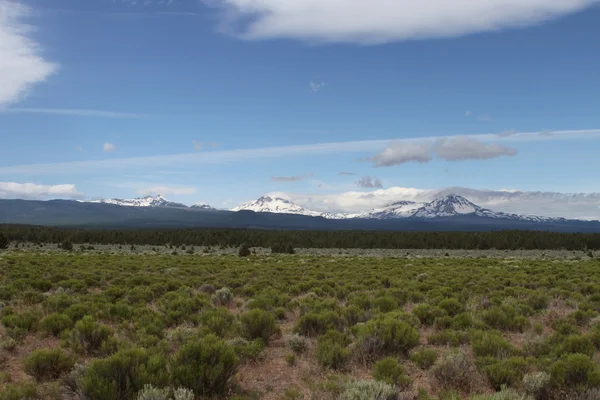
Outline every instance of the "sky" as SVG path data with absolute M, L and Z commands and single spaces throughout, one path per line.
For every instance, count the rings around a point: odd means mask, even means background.
M 204 203 L 227 209 L 269 193 L 278 193 L 325 211 L 351 211 L 410 195 L 411 190 L 437 190 L 450 187 L 468 188 L 501 196 L 518 191 L 524 196 L 511 196 L 511 211 L 517 211 L 523 198 L 540 200 L 541 213 L 556 213 L 558 207 L 571 216 L 600 219 L 600 180 L 596 177 L 600 166 L 600 52 L 596 51 L 600 28 L 600 0 L 585 0 L 441 0 L 89 0 L 0 0 L 0 198 L 67 199 L 128 198 L 158 194 L 185 204 Z M 578 193 L 570 199 L 585 199 L 586 207 L 578 210 L 574 203 L 551 203 L 540 199 L 563 197 L 547 193 Z M 349 205 L 336 200 L 349 194 L 355 198 L 373 194 L 379 201 Z

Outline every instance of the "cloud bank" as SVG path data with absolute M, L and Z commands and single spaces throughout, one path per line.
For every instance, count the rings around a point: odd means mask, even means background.
M 5 199 L 28 199 L 67 198 L 74 199 L 83 197 L 83 193 L 79 192 L 74 184 L 45 185 L 30 183 L 4 182 L 0 182 L 0 198 Z
M 207 4 L 223 8 L 222 29 L 226 29 L 246 39 L 263 39 L 286 38 L 315 42 L 345 42 L 365 44 L 374 44 L 413 39 L 455 37 L 472 33 L 490 31 L 536 24 L 581 10 L 597 2 L 597 0 L 440 0 L 343 0 L 203 0 Z
M 104 143 L 103 147 L 103 151 L 106 152 L 112 152 L 116 150 L 116 146 L 114 144 L 110 143 L 106 142 L 108 143 Z
M 57 71 L 58 66 L 51 62 L 47 61 L 41 56 L 40 47 L 30 36 L 34 28 L 23 21 L 31 13 L 29 8 L 14 1 L 0 0 L 0 108 L 16 103 L 26 96 L 32 86 L 45 80 Z

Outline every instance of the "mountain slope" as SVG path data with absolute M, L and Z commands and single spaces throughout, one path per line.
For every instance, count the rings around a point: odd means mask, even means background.
M 260 213 L 272 213 L 291 214 L 311 216 L 321 216 L 321 213 L 309 210 L 303 207 L 297 205 L 287 200 L 277 197 L 273 197 L 266 195 L 254 201 L 249 202 L 232 209 L 235 212 L 244 210 L 248 211 L 252 211 Z
M 139 198 L 129 199 L 111 199 L 93 200 L 88 203 L 97 203 L 117 205 L 121 206 L 138 207 L 164 207 L 187 208 L 187 206 L 183 204 L 170 201 L 160 195 L 155 196 L 147 196 Z

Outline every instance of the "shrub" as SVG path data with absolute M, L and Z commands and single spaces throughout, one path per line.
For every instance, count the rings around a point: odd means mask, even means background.
M 318 339 L 316 350 L 316 356 L 321 365 L 336 370 L 344 369 L 350 357 L 350 352 L 347 347 L 348 343 L 347 337 L 343 334 L 337 331 L 333 330 L 329 331 Z
M 176 385 L 186 387 L 203 396 L 216 396 L 225 394 L 228 386 L 237 369 L 238 359 L 232 347 L 213 335 L 209 335 L 200 340 L 184 345 L 174 356 L 171 366 L 173 381 Z
M 295 254 L 295 251 L 292 245 L 288 243 L 278 243 L 278 244 L 271 246 L 271 252 L 277 254 L 277 253 L 282 254 Z
M 434 307 L 429 304 L 425 303 L 417 305 L 413 308 L 412 313 L 419 319 L 422 324 L 427 325 L 432 325 L 436 319 L 447 315 L 446 311 L 439 307 Z
M 25 383 L 21 384 L 9 384 L 4 387 L 0 393 L 0 400 L 16 400 L 33 399 L 37 398 L 38 393 L 38 389 L 36 385 L 31 383 Z
M 414 353 L 410 356 L 411 361 L 413 361 L 419 368 L 424 369 L 428 369 L 433 365 L 434 365 L 437 359 L 437 354 L 435 350 L 425 348 L 421 350 Z
M 71 342 L 75 350 L 81 350 L 88 354 L 94 354 L 98 352 L 105 341 L 110 337 L 111 333 L 110 329 L 106 325 L 96 322 L 93 317 L 88 315 L 76 323 L 74 328 L 71 332 L 70 336 Z
M 143 389 L 138 392 L 137 396 L 137 400 L 169 400 L 170 391 L 168 388 L 162 389 L 156 388 L 149 384 L 144 385 Z
M 67 374 L 63 377 L 62 382 L 67 389 L 71 391 L 73 395 L 80 396 L 83 392 L 83 380 L 87 369 L 86 365 L 82 364 L 75 364 L 74 368 Z
M 286 363 L 291 366 L 295 365 L 296 361 L 296 354 L 294 353 L 289 353 L 285 355 L 285 357 Z
M 30 355 L 25 358 L 24 363 L 25 371 L 39 381 L 50 380 L 54 380 L 64 373 L 70 370 L 75 364 L 74 360 L 66 355 L 59 349 L 43 349 L 33 351 Z
M 502 388 L 502 390 L 493 394 L 490 394 L 474 396 L 471 400 L 534 400 L 525 394 L 521 394 L 514 389 L 510 388 Z
M 156 354 L 151 354 L 148 350 L 137 348 L 133 348 L 120 351 L 106 358 L 94 360 L 86 369 L 82 384 L 84 396 L 90 400 L 111 400 L 115 399 L 126 400 L 133 400 L 135 396 L 145 385 L 150 384 L 163 387 L 168 383 L 168 375 L 166 371 L 166 363 L 163 356 Z
M 338 400 L 398 400 L 398 395 L 397 390 L 391 385 L 384 382 L 376 381 L 358 380 L 360 381 L 351 381 L 345 384 L 344 390 L 338 398 Z
M 527 368 L 527 362 L 521 357 L 513 357 L 492 364 L 484 368 L 484 370 L 493 388 L 499 390 L 504 386 L 516 387 L 522 380 Z
M 58 337 L 64 331 L 72 327 L 73 323 L 71 319 L 68 315 L 56 313 L 50 314 L 40 321 L 40 329 L 45 332 L 54 336 Z
M 463 390 L 469 392 L 472 386 L 472 381 L 474 373 L 474 367 L 464 352 L 456 352 L 447 355 L 441 359 L 432 367 L 431 372 L 434 378 L 435 378 L 442 388 L 448 389 L 450 388 Z
M 26 311 L 18 314 L 13 314 L 3 315 L 2 322 L 5 327 L 11 329 L 19 329 L 28 332 L 35 330 L 37 326 L 40 317 L 37 313 L 30 311 Z
M 450 298 L 444 300 L 439 303 L 439 307 L 444 310 L 447 314 L 451 316 L 455 316 L 462 312 L 464 308 L 462 304 L 455 298 Z
M 551 381 L 556 386 L 565 386 L 569 387 L 586 386 L 596 387 L 600 385 L 600 367 L 587 356 L 583 354 L 570 354 L 553 364 L 551 368 Z
M 492 333 L 485 332 L 474 336 L 472 343 L 473 352 L 480 357 L 487 357 L 506 358 L 514 353 L 514 349 L 511 344 L 500 336 Z
M 16 348 L 17 344 L 17 342 L 14 338 L 10 337 L 4 337 L 0 342 L 0 346 L 3 350 L 12 351 Z
M 407 323 L 396 319 L 390 316 L 368 321 L 359 331 L 359 338 L 365 339 L 369 337 L 375 338 L 381 345 L 381 351 L 387 354 L 401 352 L 406 353 L 412 348 L 418 344 L 419 338 L 419 333 L 414 327 Z
M 390 357 L 381 360 L 376 363 L 375 364 L 372 371 L 372 375 L 375 380 L 380 381 L 403 388 L 409 386 L 411 382 L 410 378 L 406 375 L 406 371 L 398 362 L 395 358 Z
M 443 345 L 456 347 L 469 342 L 469 335 L 465 332 L 458 331 L 447 329 L 431 335 L 428 339 L 428 343 L 434 345 Z
M 296 334 L 292 334 L 288 339 L 287 341 L 287 345 L 294 353 L 299 354 L 300 354 L 306 351 L 308 347 L 308 340 L 304 337 L 300 335 Z
M 295 330 L 299 333 L 306 336 L 313 337 L 325 333 L 327 330 L 335 328 L 339 321 L 339 316 L 334 312 L 328 311 L 330 312 L 322 312 L 318 313 L 314 312 L 310 312 L 300 317 L 297 323 Z
M 72 251 L 73 249 L 73 245 L 71 241 L 69 240 L 65 240 L 65 241 L 61 243 L 60 248 L 63 250 L 68 251 Z
M 238 256 L 241 257 L 246 257 L 250 256 L 251 252 L 251 251 L 248 245 L 244 243 L 244 244 L 241 245 L 238 250 Z
M 213 303 L 217 306 L 225 306 L 229 305 L 231 301 L 232 301 L 234 296 L 230 289 L 229 289 L 225 287 L 218 290 L 212 295 L 211 299 Z
M 248 359 L 254 361 L 258 359 L 264 349 L 265 345 L 261 339 L 257 339 L 251 342 L 250 342 L 243 338 L 236 338 L 228 342 L 233 346 L 235 352 L 240 358 L 244 359 Z
M 235 316 L 222 307 L 218 309 L 211 309 L 203 311 L 199 319 L 202 325 L 212 333 L 220 337 L 225 337 L 228 333 L 232 333 L 236 331 L 237 327 Z
M 185 388 L 179 388 L 174 390 L 173 397 L 174 400 L 194 400 L 195 398 L 194 392 L 192 390 Z
M 9 241 L 7 237 L 4 234 L 0 233 L 0 250 L 2 250 L 7 249 L 9 245 Z
M 557 355 L 572 354 L 584 354 L 590 357 L 594 355 L 596 351 L 594 344 L 590 338 L 588 337 L 577 335 L 567 335 L 562 341 L 557 350 Z
M 527 393 L 537 399 L 545 398 L 549 395 L 550 391 L 550 387 L 551 377 L 549 373 L 543 372 L 533 373 L 524 375 L 523 380 L 523 387 Z
M 280 333 L 280 330 L 276 323 L 275 318 L 272 313 L 259 309 L 254 309 L 243 313 L 240 317 L 244 336 L 250 339 L 262 339 L 266 345 L 273 336 Z

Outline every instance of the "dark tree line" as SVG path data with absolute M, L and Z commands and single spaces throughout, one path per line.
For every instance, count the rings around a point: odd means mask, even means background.
M 287 231 L 265 230 L 223 229 L 165 229 L 109 230 L 63 229 L 37 226 L 19 225 L 0 225 L 0 234 L 4 234 L 10 241 L 42 243 L 59 243 L 70 242 L 74 244 L 88 243 L 93 244 L 152 245 L 175 245 L 216 246 L 239 247 L 243 242 L 252 247 L 277 247 L 283 243 L 299 248 L 380 248 L 391 249 L 398 248 L 431 249 L 555 249 L 578 250 L 600 250 L 600 234 L 562 233 L 535 231 L 458 232 L 387 232 L 365 231 Z

